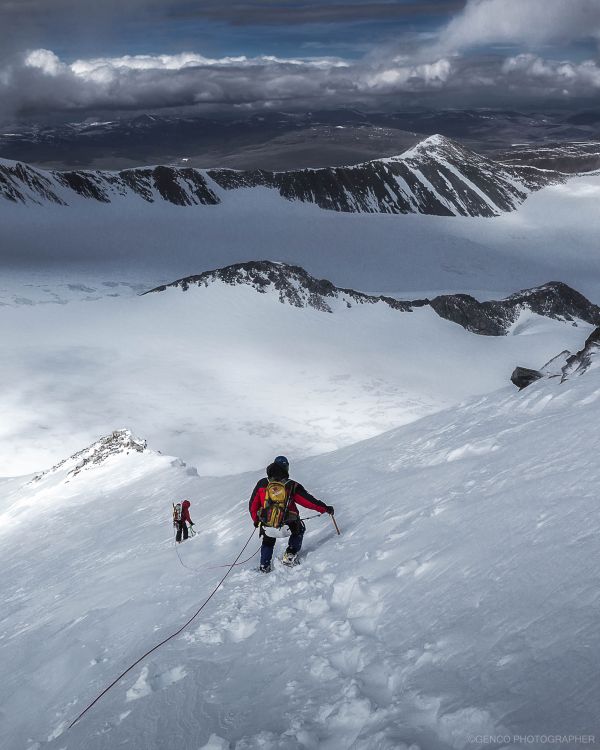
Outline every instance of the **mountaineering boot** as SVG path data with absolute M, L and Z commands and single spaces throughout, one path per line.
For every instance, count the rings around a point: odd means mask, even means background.
M 270 562 L 266 564 L 261 564 L 259 568 L 260 572 L 265 573 L 267 573 L 271 571 L 271 566 Z
M 282 559 L 282 563 L 288 566 L 292 566 L 296 563 L 297 553 L 291 550 L 287 549 L 284 554 Z

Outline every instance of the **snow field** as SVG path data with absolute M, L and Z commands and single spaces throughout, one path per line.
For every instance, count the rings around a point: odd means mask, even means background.
M 262 295 L 249 287 L 218 283 L 209 287 L 173 290 L 142 296 L 73 301 L 63 305 L 34 305 L 3 308 L 2 346 L 11 356 L 0 361 L 0 407 L 6 418 L 0 426 L 0 474 L 14 476 L 46 468 L 124 423 L 164 451 L 194 464 L 202 474 L 225 474 L 261 466 L 268 454 L 286 452 L 298 457 L 325 452 L 369 437 L 462 400 L 504 386 L 516 364 L 538 367 L 562 349 L 577 349 L 589 328 L 524 314 L 512 336 L 480 337 L 438 317 L 429 307 L 405 314 L 382 304 L 347 307 L 339 303 L 332 314 L 281 304 L 275 290 Z
M 490 219 L 465 217 L 338 213 L 298 202 L 285 202 L 270 189 L 253 188 L 219 192 L 224 202 L 217 206 L 180 207 L 163 202 L 152 204 L 133 198 L 111 205 L 94 204 L 81 197 L 72 207 L 3 205 L 0 232 L 3 272 L 18 271 L 26 274 L 53 273 L 91 275 L 113 282 L 139 283 L 141 275 L 155 278 L 155 284 L 237 262 L 265 258 L 299 264 L 316 277 L 326 277 L 339 286 L 379 292 L 403 294 L 425 289 L 439 293 L 484 290 L 490 296 L 507 294 L 553 280 L 564 281 L 594 300 L 600 299 L 600 261 L 598 254 L 600 176 L 589 175 L 570 179 L 566 184 L 547 187 L 531 195 L 519 210 Z
M 419 289 L 505 293 L 555 278 L 569 282 L 598 302 L 598 177 L 584 177 L 538 192 L 519 211 L 491 220 L 405 216 L 337 215 L 305 205 L 272 203 L 266 192 L 241 193 L 236 205 L 183 210 L 173 206 L 79 207 L 75 210 L 3 211 L 0 242 L 15 277 L 3 276 L 1 300 L 3 358 L 0 362 L 0 474 L 29 476 L 0 480 L 0 675 L 1 750 L 144 750 L 150 747 L 202 750 L 477 750 L 476 736 L 598 735 L 597 683 L 600 664 L 598 569 L 598 368 L 560 386 L 557 379 L 541 381 L 519 394 L 506 383 L 515 364 L 539 367 L 562 349 L 578 350 L 590 330 L 524 314 L 506 338 L 477 337 L 423 309 L 405 315 L 380 305 L 336 310 L 333 315 L 282 306 L 274 296 L 224 286 L 138 297 L 140 259 L 148 285 L 236 261 L 266 257 L 295 262 L 342 285 L 393 292 Z M 123 678 L 71 731 L 65 728 L 123 669 L 189 618 L 224 573 L 211 567 L 232 561 L 251 531 L 246 500 L 265 463 L 281 451 L 292 457 L 292 475 L 336 509 L 342 537 L 327 518 L 309 520 L 301 565 L 261 576 L 254 560 L 234 570 L 197 621 Z M 32 474 L 125 424 L 162 452 L 124 453 L 71 477 L 68 465 L 31 483 Z M 188 496 L 199 534 L 175 549 L 170 524 L 170 503 Z M 30 266 L 66 262 L 66 277 L 29 278 Z
M 251 530 L 246 499 L 260 472 L 225 478 L 200 478 L 179 462 L 150 452 L 115 457 L 64 482 L 61 471 L 13 492 L 3 507 L 13 524 L 0 526 L 9 612 L 0 632 L 0 650 L 8 678 L 1 687 L 5 736 L 9 748 L 152 747 L 261 749 L 306 748 L 385 750 L 405 747 L 442 749 L 478 747 L 470 738 L 483 735 L 594 734 L 599 661 L 597 564 L 597 402 L 600 392 L 597 369 L 561 386 L 556 379 L 538 382 L 518 395 L 511 388 L 329 454 L 292 463 L 292 474 L 319 497 L 334 505 L 343 536 L 338 538 L 327 516 L 308 521 L 302 563 L 291 570 L 277 564 L 270 575 L 257 573 L 255 560 L 233 572 L 207 608 L 182 636 L 149 657 L 109 692 L 70 732 L 60 730 L 133 660 L 187 619 L 218 581 L 223 571 L 204 568 L 233 560 Z M 170 500 L 190 496 L 198 535 L 178 548 L 184 563 L 200 571 L 195 573 L 180 566 L 168 534 Z M 44 533 L 33 545 L 22 542 L 32 512 Z M 21 710 L 36 696 L 36 716 Z

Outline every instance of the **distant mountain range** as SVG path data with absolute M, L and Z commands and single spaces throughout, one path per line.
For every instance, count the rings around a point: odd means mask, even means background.
M 351 289 L 339 288 L 327 280 L 313 278 L 302 267 L 268 261 L 255 261 L 233 265 L 181 279 L 149 290 L 146 294 L 163 292 L 170 288 L 188 291 L 191 287 L 205 288 L 220 282 L 233 286 L 250 286 L 258 292 L 278 291 L 280 302 L 301 308 L 311 308 L 331 314 L 336 304 L 349 308 L 358 305 L 383 303 L 400 312 L 411 312 L 416 308 L 430 306 L 440 317 L 458 324 L 467 330 L 478 334 L 496 336 L 506 335 L 524 311 L 563 321 L 581 321 L 600 326 L 600 308 L 578 292 L 562 282 L 550 282 L 541 286 L 517 292 L 502 300 L 479 301 L 467 294 L 442 295 L 430 299 L 400 300 L 386 296 L 369 295 Z
M 147 114 L 128 119 L 76 122 L 42 126 L 15 125 L 0 134 L 0 155 L 9 159 L 23 161 L 47 168 L 72 170 L 86 168 L 117 170 L 148 164 L 209 168 L 214 166 L 243 169 L 292 170 L 302 168 L 355 164 L 400 153 L 426 137 L 438 133 L 458 140 L 470 148 L 489 155 L 512 148 L 516 144 L 553 144 L 576 141 L 600 140 L 600 111 L 569 112 L 524 112 L 486 109 L 397 112 L 367 112 L 340 109 L 304 113 L 266 112 L 231 118 Z
M 520 164 L 505 164 L 484 157 L 443 136 L 435 134 L 399 156 L 367 162 L 353 166 L 273 172 L 262 170 L 241 171 L 226 169 L 203 170 L 165 166 L 145 167 L 117 172 L 97 171 L 45 171 L 21 163 L 0 160 L 0 199 L 20 204 L 74 206 L 82 199 L 106 204 L 136 197 L 150 203 L 163 201 L 180 206 L 214 205 L 235 199 L 235 192 L 240 189 L 267 188 L 277 192 L 284 200 L 315 204 L 321 208 L 344 212 L 369 213 L 415 213 L 446 216 L 471 216 L 490 217 L 517 208 L 531 192 L 553 183 L 564 181 L 567 175 L 557 171 Z

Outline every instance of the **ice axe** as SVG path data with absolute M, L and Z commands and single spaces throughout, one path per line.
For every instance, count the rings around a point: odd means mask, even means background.
M 331 513 L 330 516 L 335 528 L 338 535 L 341 535 L 341 533 L 338 526 L 333 513 Z

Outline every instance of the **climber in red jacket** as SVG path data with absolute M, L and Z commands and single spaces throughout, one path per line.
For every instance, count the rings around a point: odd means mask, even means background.
M 184 541 L 188 539 L 188 531 L 187 522 L 190 526 L 194 526 L 189 513 L 190 501 L 186 499 L 183 502 L 181 506 L 181 517 L 177 521 L 177 525 L 176 542 L 180 543 L 182 540 L 182 533 Z
M 302 545 L 305 526 L 301 520 L 297 505 L 322 513 L 334 514 L 334 508 L 325 504 L 308 493 L 302 485 L 289 479 L 289 461 L 283 456 L 278 456 L 266 469 L 267 476 L 257 483 L 252 493 L 249 504 L 249 510 L 255 526 L 261 525 L 262 544 L 260 570 L 265 573 L 270 571 L 274 546 L 277 537 L 269 535 L 270 530 L 286 525 L 291 533 L 286 551 L 282 561 L 289 565 L 293 564 Z M 278 489 L 282 494 L 279 506 L 275 495 Z

